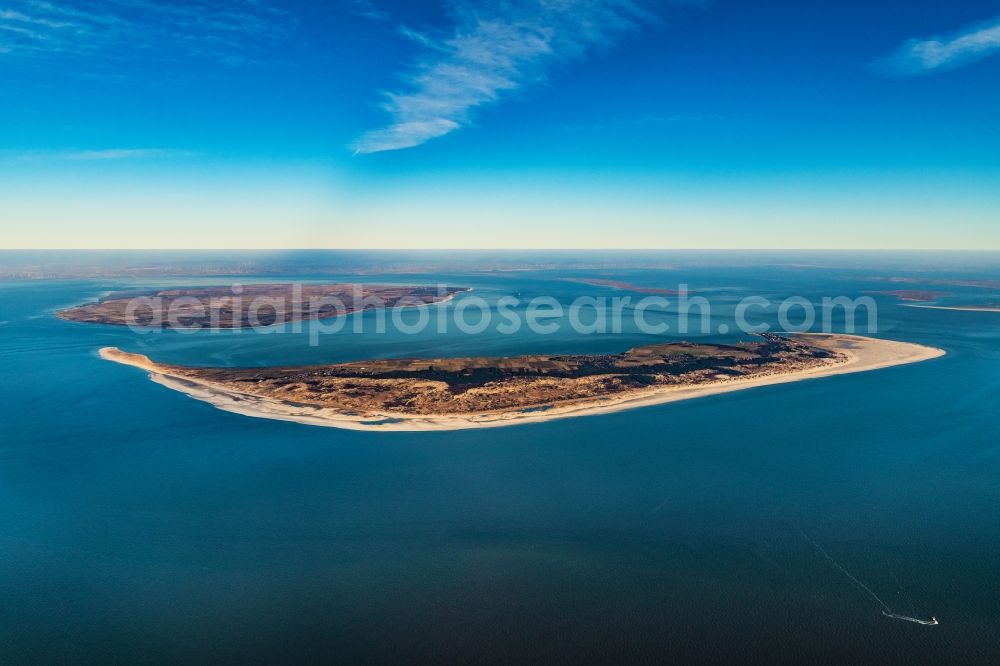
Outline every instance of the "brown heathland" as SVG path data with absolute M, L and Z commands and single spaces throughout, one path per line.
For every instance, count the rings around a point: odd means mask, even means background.
M 420 306 L 444 301 L 467 289 L 423 286 L 366 285 L 351 284 L 249 284 L 234 288 L 230 286 L 164 290 L 147 293 L 114 294 L 100 301 L 66 309 L 57 314 L 62 319 L 78 322 L 160 328 L 245 328 L 340 316 L 375 307 Z

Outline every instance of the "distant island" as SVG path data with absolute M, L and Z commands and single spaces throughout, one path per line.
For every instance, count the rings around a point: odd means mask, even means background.
M 868 279 L 875 281 L 886 282 L 897 284 L 908 284 L 964 287 L 988 289 L 993 290 L 1000 289 L 1000 280 L 986 279 L 947 278 L 925 277 L 910 277 L 906 276 L 884 277 L 869 277 Z
M 790 336 L 764 335 L 758 341 L 729 345 L 676 342 L 638 347 L 619 354 L 378 360 L 298 367 L 243 368 L 199 368 L 164 364 L 111 347 L 100 350 L 101 358 L 147 370 L 154 381 L 225 410 L 250 416 L 359 430 L 449 430 L 509 425 L 606 412 L 836 374 L 851 373 L 926 360 L 945 354 L 942 350 L 916 344 L 845 335 L 806 334 Z
M 332 284 L 249 284 L 236 287 L 228 286 L 163 290 L 150 292 L 125 292 L 111 295 L 100 301 L 66 309 L 56 313 L 60 319 L 77 322 L 163 328 L 245 328 L 259 325 L 264 326 L 340 316 L 364 309 L 377 302 L 386 307 L 427 305 L 446 301 L 468 289 L 427 286 Z M 169 312 L 176 313 L 173 322 L 165 315 Z M 257 308 L 251 307 L 256 298 Z
M 927 302 L 932 301 L 940 297 L 951 295 L 947 292 L 924 290 L 890 290 L 888 291 L 869 291 L 865 294 L 876 295 L 895 296 L 899 301 L 914 302 Z

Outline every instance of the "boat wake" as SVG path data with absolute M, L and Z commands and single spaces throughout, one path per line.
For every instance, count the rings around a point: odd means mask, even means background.
M 934 615 L 928 620 L 895 613 L 879 596 L 842 566 L 823 548 L 798 527 L 792 526 L 808 542 L 835 568 L 845 576 L 857 587 L 877 603 L 884 616 L 888 618 L 928 626 L 936 626 L 940 623 Z
M 890 618 L 914 623 L 927 626 L 935 626 L 939 624 L 937 618 L 933 616 L 928 620 L 892 613 L 888 613 L 883 610 L 883 615 Z

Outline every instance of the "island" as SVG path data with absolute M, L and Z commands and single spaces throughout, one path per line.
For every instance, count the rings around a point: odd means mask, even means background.
M 374 307 L 388 308 L 426 305 L 444 302 L 469 289 L 448 287 L 344 284 L 253 284 L 151 291 L 119 292 L 95 302 L 65 309 L 57 313 L 58 317 L 67 321 L 153 328 L 206 328 L 229 329 L 266 326 L 339 316 Z
M 867 291 L 866 294 L 873 295 L 877 295 L 892 296 L 901 301 L 908 302 L 927 302 L 935 300 L 940 297 L 951 295 L 947 292 L 924 290 L 890 290 L 888 291 Z
M 978 288 L 994 290 L 1000 289 L 1000 280 L 986 279 L 944 278 L 920 277 L 899 276 L 889 277 L 876 276 L 868 278 L 873 281 L 885 282 L 897 284 L 908 284 L 965 287 Z
M 390 431 L 447 430 L 504 426 L 615 411 L 763 386 L 918 362 L 944 355 L 942 350 L 917 344 L 838 334 L 764 335 L 757 340 L 730 345 L 674 342 L 637 347 L 619 354 L 376 360 L 296 367 L 232 368 L 187 367 L 154 362 L 145 356 L 109 347 L 100 350 L 101 358 L 145 370 L 153 381 L 226 411 L 257 417 L 357 430 Z

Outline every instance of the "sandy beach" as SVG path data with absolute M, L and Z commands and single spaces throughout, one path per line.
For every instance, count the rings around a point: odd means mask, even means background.
M 911 343 L 840 334 L 808 334 L 809 343 L 842 353 L 841 359 L 809 369 L 744 378 L 724 379 L 687 386 L 663 386 L 602 398 L 512 412 L 464 414 L 414 415 L 395 413 L 350 414 L 327 408 L 298 405 L 236 392 L 212 383 L 173 374 L 171 366 L 158 364 L 144 356 L 124 352 L 110 346 L 99 351 L 101 358 L 147 371 L 154 382 L 215 406 L 219 409 L 251 417 L 290 421 L 303 424 L 363 431 L 440 431 L 507 426 L 547 421 L 564 418 L 603 414 L 765 386 L 874 370 L 919 362 L 943 356 L 944 350 Z

